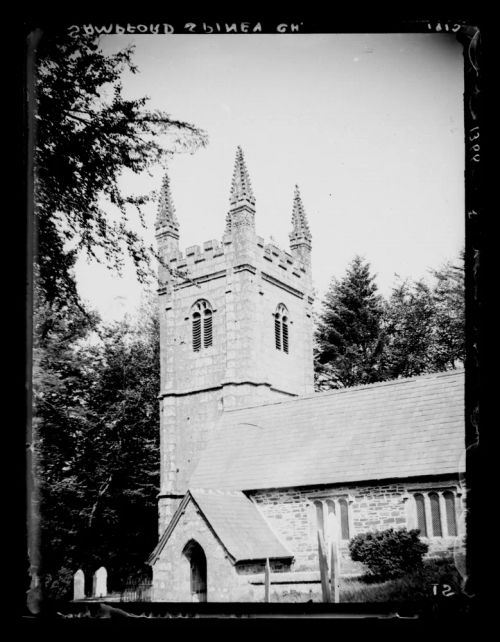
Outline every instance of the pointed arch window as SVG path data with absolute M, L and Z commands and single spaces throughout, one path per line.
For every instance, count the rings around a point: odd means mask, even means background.
M 213 310 L 209 302 L 205 300 L 199 300 L 193 305 L 191 313 L 192 325 L 192 343 L 193 351 L 197 352 L 205 348 L 213 346 Z
M 284 304 L 279 304 L 274 315 L 275 339 L 275 345 L 276 349 L 289 354 L 289 316 L 287 308 Z

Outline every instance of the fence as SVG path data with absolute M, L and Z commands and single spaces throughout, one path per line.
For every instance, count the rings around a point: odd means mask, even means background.
M 120 602 L 150 602 L 152 595 L 152 583 L 140 583 L 138 584 L 127 584 L 120 594 Z

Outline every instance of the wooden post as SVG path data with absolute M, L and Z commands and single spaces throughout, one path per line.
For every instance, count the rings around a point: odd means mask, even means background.
M 265 602 L 270 602 L 270 567 L 269 558 L 266 559 L 265 570 L 265 578 L 264 576 L 265 582 Z
M 330 582 L 331 592 L 333 596 L 333 602 L 338 603 L 340 600 L 340 585 L 339 562 L 339 550 L 338 548 L 339 536 L 338 522 L 335 513 L 330 513 L 328 516 L 328 534 L 330 554 Z
M 330 545 L 331 549 L 331 557 L 330 580 L 331 588 L 333 595 L 333 602 L 338 603 L 340 600 L 340 587 L 338 551 L 338 543 L 332 541 Z
M 326 602 L 330 602 L 331 598 L 328 574 L 328 564 L 327 553 L 324 539 L 323 534 L 319 528 L 318 530 L 318 552 L 319 562 L 321 581 L 323 601 Z

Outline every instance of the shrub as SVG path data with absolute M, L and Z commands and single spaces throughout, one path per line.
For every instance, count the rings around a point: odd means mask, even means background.
M 359 561 L 366 565 L 370 572 L 381 579 L 389 579 L 399 577 L 405 574 L 422 568 L 424 556 L 428 549 L 428 545 L 419 539 L 419 532 L 416 528 L 409 531 L 405 529 L 396 530 L 391 528 L 386 530 L 359 534 L 350 541 L 349 548 L 351 558 L 355 561 Z

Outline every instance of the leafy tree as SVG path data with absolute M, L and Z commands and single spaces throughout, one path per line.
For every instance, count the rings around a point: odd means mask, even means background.
M 435 312 L 434 345 L 432 353 L 433 365 L 436 370 L 452 369 L 465 364 L 465 285 L 464 252 L 462 252 L 459 259 L 460 265 L 456 265 L 452 262 L 447 262 L 441 268 L 430 271 L 436 281 L 433 288 L 433 297 Z
M 395 287 L 385 309 L 383 324 L 386 336 L 384 351 L 381 361 L 381 372 L 385 378 L 391 379 L 441 371 L 463 366 L 465 362 L 465 305 L 464 272 L 463 267 L 458 267 L 447 261 L 440 269 L 429 270 L 434 280 L 430 285 L 422 280 L 415 282 L 404 281 Z
M 427 372 L 433 371 L 432 347 L 434 342 L 435 314 L 434 300 L 431 288 L 423 281 L 413 282 L 406 280 L 395 286 L 390 298 L 385 307 L 383 323 L 386 340 L 381 361 L 380 371 L 386 379 L 415 376 Z
M 140 173 L 150 168 L 175 150 L 188 150 L 192 152 L 200 145 L 206 144 L 206 135 L 193 125 L 172 118 L 166 113 L 146 108 L 147 98 L 127 99 L 123 96 L 121 79 L 126 72 L 136 73 L 137 69 L 132 61 L 133 48 L 129 47 L 115 54 L 104 54 L 97 38 L 89 36 L 70 37 L 66 35 L 34 33 L 35 106 L 33 127 L 35 135 L 35 176 L 34 187 L 36 242 L 36 270 L 42 292 L 47 301 L 63 304 L 70 298 L 76 301 L 77 293 L 72 268 L 80 251 L 119 270 L 126 252 L 132 257 L 139 278 L 143 280 L 148 271 L 150 249 L 145 247 L 141 237 L 130 224 L 133 211 L 137 212 L 144 226 L 143 209 L 151 195 L 128 196 L 121 187 L 120 180 L 124 172 Z M 113 216 L 106 204 L 112 206 Z
M 33 481 L 35 485 L 32 511 L 38 526 L 36 539 L 32 543 L 31 560 L 37 559 L 41 565 L 38 570 L 49 584 L 62 585 L 58 575 L 64 575 L 64 566 L 72 564 L 81 512 L 85 506 L 83 490 L 78 479 L 78 464 L 86 419 L 87 375 L 93 364 L 87 362 L 84 351 L 79 350 L 78 345 L 96 326 L 97 318 L 74 306 L 57 309 L 45 302 L 39 301 L 34 318 L 35 346 L 33 352 L 33 416 L 32 423 L 34 454 Z
M 342 280 L 333 279 L 325 298 L 316 334 L 316 383 L 319 388 L 337 388 L 376 381 L 379 376 L 378 360 L 383 346 L 383 337 L 381 329 L 382 304 L 369 264 L 357 255 L 349 266 Z
M 157 543 L 157 493 L 159 489 L 159 409 L 157 396 L 159 389 L 159 329 L 157 317 L 148 307 L 141 320 L 133 325 L 121 322 L 107 328 L 102 335 L 103 346 L 94 349 L 95 355 L 94 362 L 99 364 L 91 390 L 88 405 L 92 418 L 88 425 L 81 476 L 89 493 L 85 511 L 86 541 L 95 561 L 98 555 L 117 585 L 122 585 L 130 574 L 144 570 L 144 561 Z
M 438 269 L 430 270 L 431 282 L 406 280 L 397 282 L 388 301 L 383 301 L 376 293 L 376 288 L 368 266 L 357 256 L 341 281 L 333 280 L 323 304 L 323 311 L 317 324 L 315 355 L 315 371 L 316 389 L 321 390 L 442 371 L 462 366 L 465 362 L 465 295 L 463 267 L 448 262 Z M 460 257 L 463 264 L 463 252 Z
M 120 588 L 131 574 L 144 572 L 144 561 L 157 541 L 157 519 L 156 496 L 159 484 L 158 404 L 159 374 L 159 347 L 157 318 L 148 305 L 137 322 L 124 321 L 107 326 L 94 326 L 99 334 L 85 334 L 86 340 L 77 339 L 79 333 L 66 333 L 64 324 L 52 328 L 50 340 L 46 339 L 36 370 L 36 440 L 41 524 L 40 569 L 46 592 L 53 597 L 65 597 L 70 593 L 72 574 L 81 567 L 89 580 L 97 567 L 103 565 L 108 569 L 110 590 Z

